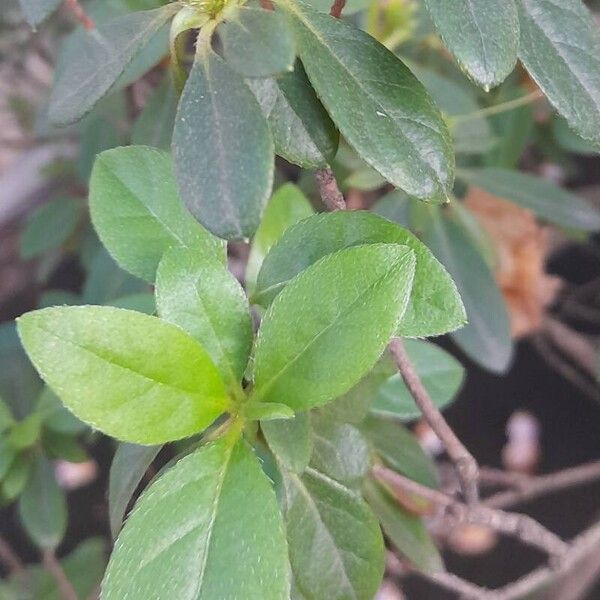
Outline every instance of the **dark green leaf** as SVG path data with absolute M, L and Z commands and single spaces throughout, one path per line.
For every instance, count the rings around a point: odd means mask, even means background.
M 245 283 L 247 289 L 254 289 L 259 270 L 266 255 L 287 229 L 292 225 L 314 213 L 314 210 L 300 189 L 292 183 L 286 183 L 275 192 L 267 205 L 260 224 L 253 239 L 246 268 Z
M 553 120 L 552 126 L 552 130 L 554 137 L 561 147 L 566 150 L 575 154 L 586 155 L 592 155 L 596 153 L 596 151 L 591 143 L 583 139 L 570 128 L 567 122 L 563 118 L 557 117 Z
M 365 486 L 365 497 L 380 521 L 384 531 L 394 545 L 416 568 L 427 573 L 445 571 L 442 559 L 421 519 L 402 509 L 385 490 L 370 480 Z
M 255 456 L 245 442 L 232 440 L 230 435 L 188 455 L 167 471 L 144 492 L 129 517 L 116 543 L 102 587 L 102 597 L 106 600 L 146 600 L 150 598 L 201 598 L 205 600 L 223 600 L 227 598 L 258 598 L 266 600 L 284 600 L 289 597 L 288 564 L 283 526 L 275 495 Z
M 169 151 L 170 147 L 177 107 L 178 98 L 170 77 L 166 75 L 163 80 L 146 103 L 141 113 L 134 123 L 131 135 L 132 144 L 149 146 Z
M 62 0 L 19 0 L 23 13 L 28 23 L 34 28 L 38 26 L 56 10 L 61 3 Z
M 39 396 L 36 408 L 36 412 L 40 414 L 42 419 L 42 423 L 45 428 L 64 436 L 76 436 L 86 431 L 87 427 L 83 422 L 78 419 L 62 405 L 59 399 L 46 385 Z
M 405 347 L 417 373 L 435 405 L 441 409 L 453 400 L 460 387 L 463 380 L 464 371 L 460 363 L 449 354 L 434 344 L 419 340 L 404 340 Z M 405 420 L 411 420 L 419 417 L 421 413 L 416 406 L 412 396 L 394 367 L 393 374 L 379 389 L 372 407 L 372 411 Z
M 107 305 L 125 309 L 144 313 L 152 316 L 156 312 L 155 299 L 151 293 L 139 293 L 137 294 L 132 294 L 118 298 L 107 303 Z
M 289 473 L 284 473 L 285 513 L 289 553 L 294 583 L 298 593 L 295 597 L 307 600 L 372 600 L 381 581 L 384 567 L 384 547 L 381 533 L 376 518 L 358 494 L 341 484 L 309 467 L 302 477 Z
M 285 19 L 281 13 L 260 8 L 248 7 L 237 7 L 226 12 L 225 21 L 217 30 L 223 45 L 223 54 L 225 59 L 231 67 L 239 73 L 247 77 L 266 77 L 282 74 L 293 69 L 295 51 L 293 35 Z
M 72 437 L 54 431 L 50 429 L 45 429 L 42 435 L 42 443 L 44 450 L 48 457 L 55 459 L 59 459 L 73 463 L 79 463 L 87 461 L 89 457 L 84 447 Z
M 438 488 L 438 477 L 435 463 L 426 455 L 417 441 L 406 428 L 389 420 L 370 416 L 361 426 L 360 430 L 368 439 L 376 453 L 388 467 L 423 485 L 432 488 Z
M 220 376 L 205 351 L 181 329 L 150 316 L 111 307 L 88 307 L 49 308 L 29 313 L 19 318 L 19 331 L 23 344 L 31 359 L 45 379 L 69 409 L 85 422 L 116 438 L 136 443 L 157 444 L 189 436 L 200 431 L 212 423 L 229 405 Z
M 26 485 L 31 473 L 32 467 L 32 458 L 30 454 L 26 453 L 21 453 L 12 461 L 3 479 L 0 483 L 0 494 L 4 500 L 10 502 L 16 499 L 22 492 Z
M 467 326 L 453 333 L 452 337 L 472 360 L 494 372 L 504 372 L 509 366 L 513 353 L 507 310 L 497 285 L 479 250 L 469 234 L 459 223 L 436 209 L 422 225 L 423 231 L 422 239 L 449 271 L 455 281 L 464 303 L 469 322 Z
M 115 540 L 120 530 L 129 502 L 147 470 L 160 451 L 161 446 L 142 446 L 134 444 L 122 443 L 118 446 L 112 461 L 110 469 L 108 493 L 109 521 L 112 535 Z
M 348 248 L 325 257 L 307 269 L 286 286 L 271 305 L 261 324 L 256 345 L 253 396 L 255 400 L 283 403 L 299 410 L 324 404 L 347 391 L 371 369 L 385 348 L 406 308 L 413 280 L 415 259 L 414 254 L 408 247 L 394 244 L 374 244 Z
M 2 434 L 10 427 L 14 424 L 14 419 L 11 411 L 9 407 L 4 400 L 0 396 L 0 435 Z
M 448 274 L 427 248 L 412 234 L 399 226 L 373 214 L 361 211 L 340 211 L 312 216 L 289 228 L 281 239 L 270 251 L 261 268 L 253 301 L 267 306 L 292 278 L 318 260 L 327 255 L 341 249 L 357 245 L 379 243 L 395 243 L 405 245 L 414 251 L 416 259 L 415 276 L 409 304 L 399 326 L 398 333 L 405 336 L 429 336 L 442 334 L 460 327 L 465 321 L 464 308 L 455 286 Z
M 154 281 L 157 266 L 165 251 L 173 247 L 182 247 L 192 249 L 200 256 L 215 256 L 224 261 L 223 244 L 199 225 L 185 210 L 180 201 L 171 172 L 171 162 L 167 153 L 144 146 L 119 148 L 104 152 L 97 158 L 90 183 L 90 208 L 93 223 L 103 243 L 121 266 L 132 273 L 149 281 Z
M 301 62 L 297 60 L 293 71 L 277 78 L 249 79 L 247 83 L 255 95 L 267 120 L 273 137 L 276 153 L 292 163 L 305 168 L 317 168 L 326 166 L 333 158 L 338 146 L 339 135 L 331 119 L 317 97 L 307 77 Z
M 177 2 L 151 11 L 136 12 L 105 22 L 92 31 L 71 40 L 68 50 L 69 63 L 60 70 L 50 98 L 49 116 L 52 122 L 58 125 L 65 125 L 75 122 L 91 110 L 96 103 L 110 90 L 132 60 L 179 8 Z
M 193 251 L 175 248 L 169 251 L 162 260 L 157 273 L 156 288 L 157 309 L 161 318 L 177 325 L 189 333 L 206 351 L 231 389 L 238 389 L 248 361 L 253 339 L 252 325 L 247 300 L 244 291 L 238 282 L 218 260 L 208 256 L 204 257 Z
M 213 233 L 225 239 L 240 239 L 252 236 L 259 224 L 263 208 L 270 194 L 273 175 L 273 144 L 266 121 L 252 93 L 238 74 L 209 48 L 198 54 L 180 100 L 173 137 L 173 151 L 175 172 L 182 199 L 192 214 Z
M 312 431 L 308 412 L 298 412 L 292 419 L 273 421 L 265 421 L 261 422 L 261 428 L 269 447 L 285 468 L 297 473 L 302 473 L 309 464 L 313 449 Z
M 65 534 L 67 522 L 67 508 L 64 493 L 57 484 L 52 464 L 41 455 L 37 455 L 33 463 L 32 472 L 27 484 L 19 500 L 19 513 L 22 524 L 30 537 L 39 548 L 52 550 L 58 546 Z
M 41 430 L 41 414 L 34 412 L 15 424 L 7 436 L 8 443 L 18 450 L 26 449 L 35 444 L 39 437 Z
M 77 224 L 80 212 L 80 202 L 73 198 L 60 198 L 48 202 L 31 214 L 22 233 L 20 252 L 22 258 L 27 259 L 41 255 L 62 245 L 72 234 Z
M 452 187 L 454 160 L 449 133 L 442 117 L 422 86 L 406 66 L 393 54 L 369 35 L 346 22 L 312 10 L 299 3 L 286 2 L 296 34 L 301 58 L 307 73 L 321 100 L 344 137 L 363 159 L 379 172 L 392 184 L 421 199 L 440 202 L 445 200 Z
M 513 202 L 530 210 L 538 217 L 560 226 L 588 231 L 600 231 L 600 211 L 594 208 L 583 200 L 544 179 L 513 170 L 494 168 L 482 168 L 461 170 L 460 175 L 461 179 L 496 196 Z
M 562 0 L 558 2 L 550 0 L 516 0 L 519 11 L 521 33 L 519 57 L 533 78 L 560 114 L 566 118 L 570 125 L 580 136 L 600 150 L 600 32 L 594 19 L 581 0 Z
M 438 31 L 448 49 L 452 52 L 460 66 L 480 85 L 487 91 L 502 82 L 516 66 L 519 43 L 519 21 L 516 7 L 513 0 L 505 0 L 501 2 L 494 0 L 454 0 L 451 7 L 443 0 L 425 0 L 426 5 Z
M 17 456 L 17 451 L 12 444 L 7 441 L 6 436 L 2 436 L 0 439 L 0 481 L 5 477 L 12 465 Z

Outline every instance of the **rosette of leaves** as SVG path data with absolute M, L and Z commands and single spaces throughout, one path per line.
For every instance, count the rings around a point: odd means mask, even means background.
M 245 291 L 225 267 L 224 243 L 190 218 L 178 196 L 168 154 L 145 146 L 108 150 L 98 158 L 92 174 L 90 196 L 92 219 L 100 238 L 120 266 L 154 284 L 158 317 L 111 306 L 57 306 L 28 313 L 18 319 L 18 330 L 27 354 L 46 383 L 81 421 L 121 441 L 111 476 L 111 515 L 117 540 L 103 583 L 103 598 L 286 598 L 373 597 L 383 573 L 383 541 L 380 526 L 419 569 L 434 570 L 444 567 L 420 520 L 396 505 L 384 488 L 372 480 L 363 493 L 372 461 L 383 461 L 431 485 L 436 485 L 435 469 L 407 430 L 375 415 L 378 390 L 394 373 L 380 363 L 388 341 L 394 334 L 423 335 L 453 330 L 464 322 L 464 308 L 446 271 L 414 236 L 390 221 L 365 212 L 311 215 L 300 191 L 289 184 L 275 194 L 252 246 L 257 279 L 254 294 L 266 308 L 255 336 Z M 187 439 L 183 452 L 143 492 L 119 534 L 120 523 L 131 494 L 162 444 Z M 381 445 L 378 429 L 391 427 L 388 436 L 402 438 L 399 454 Z M 396 407 L 395 419 L 407 420 L 416 416 L 406 407 Z M 440 358 L 434 353 L 420 363 L 427 369 Z M 300 235 L 305 247 L 291 254 L 285 249 L 296 247 Z M 361 409 L 347 410 L 358 397 Z

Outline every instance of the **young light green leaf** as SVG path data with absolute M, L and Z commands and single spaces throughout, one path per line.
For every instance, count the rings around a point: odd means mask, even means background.
M 572 128 L 583 138 L 594 144 L 596 150 L 600 150 L 600 32 L 592 15 L 581 0 L 564 0 L 557 2 L 550 0 L 516 0 L 518 6 L 521 32 L 519 57 L 530 74 L 560 114 L 566 118 Z
M 371 36 L 346 22 L 315 11 L 302 4 L 286 0 L 285 7 L 289 12 L 297 39 L 299 53 L 309 78 L 321 100 L 344 137 L 363 159 L 379 172 L 391 183 L 417 198 L 439 202 L 445 201 L 452 187 L 454 160 L 449 133 L 443 119 L 422 85 L 399 59 Z
M 23 259 L 29 259 L 44 254 L 49 251 L 59 247 L 71 236 L 77 224 L 79 218 L 81 206 L 80 202 L 74 198 L 59 198 L 46 203 L 30 215 L 21 236 L 20 254 Z
M 438 488 L 438 476 L 435 464 L 430 457 L 426 455 L 415 437 L 403 426 L 386 419 L 371 416 L 361 425 L 360 430 L 366 437 L 376 453 L 388 467 L 423 485 L 432 488 Z
M 347 391 L 371 369 L 385 348 L 406 308 L 413 282 L 415 259 L 414 254 L 408 247 L 395 244 L 375 244 L 348 248 L 326 256 L 299 275 L 279 294 L 262 320 L 256 344 L 253 397 L 257 400 L 284 403 L 297 410 L 323 405 Z
M 339 135 L 334 124 L 316 95 L 307 77 L 301 62 L 296 60 L 293 71 L 276 78 L 248 79 L 247 83 L 255 95 L 268 122 L 274 142 L 276 154 L 290 162 L 305 168 L 317 168 L 326 166 L 334 158 L 338 145 Z
M 263 402 L 256 403 L 252 402 L 247 402 L 244 406 L 243 415 L 249 420 L 263 420 L 266 422 L 274 420 L 287 420 L 294 417 L 295 413 L 291 408 L 286 405 L 271 402 L 267 403 Z
M 17 422 L 12 428 L 7 437 L 8 443 L 18 450 L 23 450 L 34 445 L 40 436 L 42 420 L 41 416 L 38 412 L 33 412 L 22 420 Z
M 296 473 L 302 473 L 309 464 L 313 449 L 312 430 L 308 412 L 297 412 L 293 418 L 287 420 L 269 421 L 261 421 L 261 429 L 271 450 L 284 467 Z
M 274 492 L 252 451 L 243 440 L 234 441 L 229 435 L 186 456 L 154 482 L 142 495 L 128 519 L 117 541 L 102 586 L 102 597 L 106 600 L 146 600 L 150 598 L 201 598 L 205 600 L 222 600 L 226 598 L 260 598 L 266 600 L 286 600 L 289 596 L 289 586 L 286 544 L 282 521 Z
M 380 528 L 374 515 L 359 495 L 345 486 L 309 467 L 302 477 L 291 473 L 284 473 L 284 489 L 285 517 L 290 559 L 295 587 L 299 593 L 297 597 L 307 600 L 321 600 L 326 598 L 332 600 L 372 600 L 380 583 L 384 567 L 384 547 Z
M 351 425 L 334 421 L 320 415 L 312 415 L 313 442 L 314 446 L 310 464 L 316 470 L 341 483 L 348 485 L 356 485 L 367 472 L 370 466 L 369 449 L 367 442 L 359 430 Z
M 544 179 L 512 170 L 495 168 L 466 169 L 461 170 L 459 178 L 496 196 L 513 202 L 530 210 L 538 217 L 560 226 L 588 231 L 600 231 L 600 212 L 580 198 Z
M 268 203 L 261 222 L 253 239 L 246 268 L 245 282 L 246 286 L 250 291 L 254 289 L 259 270 L 265 257 L 272 247 L 288 228 L 304 218 L 313 214 L 314 210 L 300 189 L 292 183 L 286 183 L 275 192 Z
M 451 7 L 443 0 L 424 0 L 436 28 L 445 44 L 468 75 L 487 91 L 501 83 L 509 75 L 516 65 L 519 45 L 519 20 L 514 0 L 506 0 L 499 3 L 495 0 L 454 0 Z
M 178 196 L 176 186 L 171 173 L 171 161 L 166 153 L 152 148 L 142 146 L 118 148 L 104 152 L 96 160 L 90 183 L 90 208 L 93 224 L 104 245 L 123 268 L 135 275 L 153 282 L 158 264 L 167 248 L 180 247 L 192 249 L 200 256 L 218 257 L 223 262 L 225 257 L 223 241 L 217 239 L 199 225 L 184 208 Z
M 17 451 L 12 444 L 8 442 L 5 436 L 0 436 L 0 481 L 4 478 L 10 469 L 17 456 Z
M 51 121 L 57 125 L 67 125 L 78 120 L 90 111 L 93 107 L 113 86 L 128 65 L 150 40 L 159 29 L 168 21 L 179 8 L 178 3 L 173 3 L 150 11 L 135 12 L 105 22 L 96 28 L 77 38 L 75 43 L 69 48 L 69 63 L 63 66 L 59 73 L 50 98 L 49 115 Z
M 404 340 L 405 347 L 417 373 L 435 405 L 441 409 L 453 400 L 463 381 L 464 370 L 456 359 L 436 345 L 422 340 Z M 394 369 L 393 373 L 379 388 L 372 407 L 373 412 L 390 416 L 408 421 L 419 417 L 421 413 L 416 406 L 411 395 L 399 374 Z
M 133 125 L 131 135 L 131 144 L 149 146 L 168 151 L 171 145 L 171 141 L 174 125 L 178 99 L 172 80 L 169 76 L 165 76 L 145 105 L 141 113 Z
M 182 199 L 192 214 L 208 229 L 220 237 L 227 239 L 242 239 L 252 236 L 259 225 L 262 211 L 271 191 L 274 158 L 273 144 L 266 121 L 255 98 L 240 76 L 209 48 L 197 55 L 179 104 L 173 137 L 174 168 Z
M 365 485 L 365 498 L 377 516 L 385 533 L 397 549 L 418 569 L 427 573 L 435 573 L 445 570 L 441 556 L 421 519 L 409 513 L 401 508 L 384 489 L 374 482 L 368 480 Z
M 28 313 L 18 319 L 18 328 L 22 342 L 30 358 L 44 379 L 73 413 L 86 423 L 118 439 L 141 444 L 158 444 L 189 436 L 200 431 L 212 423 L 229 405 L 219 373 L 202 347 L 179 328 L 144 314 L 108 307 L 81 306 L 49 308 Z
M 160 451 L 162 446 L 158 445 L 152 446 L 141 446 L 136 444 L 120 443 L 117 448 L 110 467 L 108 494 L 109 519 L 112 538 L 116 539 L 123 522 L 127 507 L 135 491 L 139 485 L 144 475 Z
M 254 302 L 267 306 L 292 278 L 318 260 L 327 255 L 342 249 L 362 244 L 391 243 L 406 245 L 414 251 L 416 259 L 415 275 L 409 303 L 398 329 L 399 335 L 424 337 L 442 334 L 462 326 L 466 319 L 463 305 L 455 285 L 441 264 L 434 258 L 429 249 L 408 231 L 385 219 L 364 211 L 340 211 L 312 216 L 289 228 L 267 255 L 259 273 L 256 290 L 253 296 Z
M 432 212 L 422 225 L 422 240 L 445 266 L 453 277 L 464 301 L 469 324 L 451 335 L 453 339 L 471 359 L 493 372 L 504 372 L 509 366 L 512 356 L 513 349 L 506 306 L 496 283 L 479 250 L 469 234 L 458 222 L 436 210 Z
M 32 468 L 32 457 L 30 453 L 19 453 L 11 463 L 4 477 L 0 483 L 0 497 L 5 502 L 11 502 L 17 498 L 23 491 L 31 474 Z
M 293 35 L 284 17 L 281 13 L 260 8 L 248 7 L 237 7 L 227 11 L 223 24 L 219 26 L 218 33 L 223 45 L 223 56 L 230 66 L 237 72 L 246 77 L 267 77 L 282 74 L 293 69 L 295 54 L 295 47 Z
M 61 3 L 62 0 L 19 0 L 22 11 L 29 25 L 35 28 L 48 18 L 58 7 Z
M 156 294 L 158 313 L 163 319 L 179 326 L 190 334 L 206 351 L 228 385 L 232 388 L 238 388 L 246 367 L 253 340 L 252 326 L 247 299 L 241 285 L 220 262 L 213 258 L 200 256 L 194 251 L 175 248 L 166 253 L 158 268 L 156 283 Z
M 65 534 L 67 522 L 67 507 L 64 493 L 57 483 L 52 465 L 43 455 L 37 454 L 34 460 L 31 475 L 19 500 L 19 513 L 22 524 L 30 537 L 39 548 L 52 550 L 59 545 Z

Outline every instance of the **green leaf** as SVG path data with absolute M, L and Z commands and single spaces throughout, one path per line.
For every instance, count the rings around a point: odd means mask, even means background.
M 566 191 L 544 179 L 513 170 L 494 168 L 486 168 L 461 170 L 459 177 L 468 183 L 484 190 L 496 196 L 510 201 L 530 210 L 538 217 L 562 227 L 572 228 L 587 231 L 600 231 L 600 212 L 578 197 Z
M 47 456 L 54 459 L 59 459 L 74 463 L 79 463 L 87 461 L 89 457 L 84 447 L 73 438 L 63 434 L 55 432 L 50 429 L 45 429 L 42 434 L 42 445 Z
M 165 320 L 177 325 L 189 333 L 204 348 L 230 388 L 238 389 L 248 361 L 253 339 L 252 325 L 247 300 L 243 289 L 230 272 L 216 259 L 200 256 L 195 252 L 183 249 L 173 249 L 166 253 L 159 266 L 156 283 L 156 294 L 158 313 Z
M 308 412 L 298 412 L 292 419 L 273 421 L 261 421 L 261 429 L 271 450 L 284 467 L 296 473 L 302 473 L 309 464 L 313 449 L 313 442 L 311 424 Z
M 402 509 L 387 492 L 374 482 L 368 481 L 365 485 L 365 497 L 380 521 L 386 535 L 397 549 L 418 569 L 427 573 L 435 573 L 445 570 L 441 556 L 421 519 Z
M 281 74 L 293 70 L 295 55 L 295 47 L 293 35 L 284 17 L 281 13 L 260 8 L 246 7 L 237 7 L 228 11 L 225 16 L 225 22 L 218 27 L 218 33 L 223 46 L 223 56 L 230 66 L 241 75 L 248 77 L 268 77 Z
M 151 293 L 139 293 L 137 294 L 132 294 L 118 298 L 107 303 L 107 305 L 113 306 L 119 308 L 141 312 L 152 316 L 156 312 L 155 299 Z
M 266 421 L 279 420 L 286 420 L 294 417 L 295 413 L 291 408 L 283 404 L 271 403 L 261 403 L 247 402 L 244 406 L 243 413 L 247 420 L 262 420 Z
M 28 355 L 45 380 L 71 411 L 83 421 L 117 439 L 144 444 L 158 444 L 189 436 L 204 429 L 228 408 L 229 401 L 226 397 L 221 378 L 205 351 L 181 329 L 150 316 L 115 308 L 82 306 L 44 309 L 25 314 L 18 321 L 19 334 Z
M 291 183 L 286 183 L 276 190 L 266 208 L 259 226 L 253 239 L 246 268 L 245 281 L 247 289 L 254 289 L 259 270 L 265 257 L 272 247 L 289 227 L 306 217 L 312 215 L 314 211 L 308 200 L 297 186 Z
M 36 412 L 40 414 L 42 419 L 42 423 L 45 428 L 64 436 L 77 436 L 87 430 L 87 425 L 78 419 L 62 405 L 59 399 L 49 387 L 45 386 L 39 396 L 36 408 Z
M 176 2 L 150 11 L 136 12 L 107 21 L 84 35 L 74 38 L 68 49 L 69 62 L 60 70 L 50 98 L 49 115 L 51 121 L 57 125 L 67 125 L 78 120 L 91 110 L 96 103 L 110 90 L 128 65 L 158 31 L 172 16 L 179 6 Z
M 331 119 L 316 95 L 307 77 L 301 62 L 296 60 L 293 71 L 276 78 L 263 78 L 246 80 L 248 85 L 255 95 L 263 113 L 267 119 L 274 143 L 276 154 L 292 163 L 308 169 L 326 166 L 334 158 L 338 145 L 339 135 Z
M 366 9 L 370 6 L 370 0 L 347 0 L 343 9 L 343 15 L 348 16 Z M 325 13 L 329 13 L 332 3 L 328 0 L 307 0 L 303 3 L 318 11 Z
M 142 446 L 134 444 L 122 443 L 117 446 L 110 468 L 108 493 L 109 521 L 112 536 L 115 540 L 121 528 L 128 504 L 149 467 L 160 451 L 162 446 Z
M 243 440 L 236 441 L 227 436 L 186 456 L 154 482 L 142 495 L 128 519 L 116 543 L 102 587 L 102 597 L 106 600 L 146 600 L 151 597 L 172 598 L 201 598 L 205 600 L 223 600 L 227 598 L 260 598 L 266 600 L 285 600 L 289 597 L 288 564 L 283 526 L 274 491 L 251 450 Z
M 371 416 L 360 426 L 360 431 L 366 436 L 376 453 L 388 467 L 423 485 L 432 488 L 438 488 L 438 476 L 435 464 L 430 457 L 426 455 L 414 436 L 404 427 L 386 419 Z
M 506 306 L 496 283 L 478 248 L 468 232 L 457 222 L 445 214 L 433 210 L 422 226 L 422 240 L 445 266 L 455 281 L 464 303 L 469 324 L 452 334 L 453 339 L 471 359 L 491 371 L 500 373 L 505 372 L 511 361 L 513 349 Z
M 175 119 L 178 98 L 170 77 L 166 75 L 148 100 L 139 116 L 133 125 L 131 133 L 132 144 L 149 146 L 168 151 L 170 148 Z
M 593 143 L 596 149 L 600 149 L 600 32 L 592 15 L 580 0 L 563 0 L 559 2 L 548 0 L 516 0 L 518 6 L 521 32 L 519 57 L 530 74 L 560 114 L 566 118 L 570 125 L 582 138 Z
M 452 401 L 460 388 L 464 375 L 464 370 L 456 359 L 436 345 L 431 343 L 419 340 L 404 340 L 405 347 L 417 373 L 436 407 L 442 408 Z M 372 407 L 372 411 L 404 420 L 411 420 L 419 417 L 421 413 L 416 406 L 412 397 L 395 367 L 392 375 L 379 389 Z
M 375 244 L 348 248 L 325 257 L 297 276 L 277 297 L 262 320 L 256 344 L 253 397 L 257 400 L 284 403 L 297 410 L 325 404 L 350 389 L 371 369 L 385 348 L 406 308 L 413 280 L 415 259 L 414 254 L 408 247 L 394 244 Z
M 284 474 L 285 517 L 290 559 L 297 597 L 307 600 L 346 600 L 372 600 L 381 581 L 384 568 L 384 546 L 377 520 L 360 496 L 350 489 L 309 467 L 302 477 L 289 473 Z
M 312 10 L 304 5 L 285 1 L 285 7 L 290 13 L 298 44 L 299 53 L 309 78 L 321 100 L 344 137 L 363 159 L 379 172 L 391 183 L 417 198 L 439 202 L 444 201 L 452 188 L 454 159 L 448 130 L 440 114 L 423 87 L 406 66 L 393 54 L 368 34 L 343 21 Z
M 23 259 L 29 259 L 44 254 L 49 251 L 58 248 L 65 243 L 74 231 L 79 218 L 81 205 L 76 198 L 59 198 L 46 203 L 30 215 L 21 236 L 20 254 Z
M 358 429 L 346 423 L 341 423 L 316 415 L 312 415 L 313 442 L 314 446 L 310 463 L 312 467 L 321 473 L 341 483 L 348 485 L 354 485 L 362 479 L 369 469 L 370 465 L 368 444 Z
M 58 7 L 61 3 L 62 0 L 19 0 L 22 11 L 29 25 L 31 25 L 34 29 L 49 17 Z
M 455 0 L 450 8 L 445 0 L 424 0 L 436 28 L 445 44 L 468 75 L 487 91 L 500 83 L 509 75 L 516 65 L 519 45 L 519 20 L 514 0 L 506 0 L 500 3 L 495 0 Z
M 223 243 L 203 229 L 185 210 L 178 196 L 176 186 L 171 173 L 171 162 L 167 153 L 144 146 L 119 148 L 103 152 L 96 161 L 90 183 L 90 208 L 92 220 L 102 242 L 121 266 L 128 271 L 149 281 L 153 281 L 159 261 L 166 250 L 173 247 L 182 247 L 192 249 L 200 256 L 215 256 L 224 261 L 224 250 Z
M 26 449 L 35 444 L 39 437 L 41 430 L 41 414 L 34 412 L 15 424 L 7 436 L 7 440 L 15 449 L 20 450 Z
M 8 442 L 5 436 L 0 436 L 0 481 L 4 478 L 10 469 L 17 456 L 17 451 L 13 445 Z
M 253 235 L 259 224 L 263 208 L 270 194 L 273 175 L 273 144 L 266 121 L 253 95 L 240 76 L 209 48 L 197 55 L 180 100 L 173 137 L 173 152 L 175 173 L 182 199 L 192 214 L 208 229 L 220 237 L 227 239 L 242 239 Z
M 562 148 L 575 154 L 584 155 L 592 155 L 597 152 L 591 143 L 583 139 L 570 128 L 566 120 L 556 115 L 552 122 L 552 132 L 555 139 Z
M 14 424 L 14 418 L 11 411 L 9 407 L 4 400 L 0 396 L 0 435 L 2 434 L 9 428 Z
M 83 288 L 80 303 L 89 304 L 105 304 L 124 296 L 147 291 L 148 287 L 147 283 L 133 276 L 121 269 L 106 250 L 101 247 L 93 258 Z
M 27 483 L 31 473 L 32 467 L 32 458 L 30 454 L 26 453 L 21 453 L 12 461 L 3 479 L 0 484 L 0 493 L 4 500 L 11 502 L 17 498 L 23 491 Z
M 465 321 L 464 308 L 455 286 L 445 269 L 433 256 L 427 247 L 408 231 L 385 219 L 364 211 L 339 211 L 312 216 L 289 228 L 279 241 L 271 250 L 262 265 L 253 299 L 257 303 L 267 306 L 292 278 L 318 260 L 325 256 L 341 249 L 363 244 L 394 243 L 405 245 L 413 250 L 416 258 L 415 275 L 409 303 L 398 329 L 399 335 L 423 337 L 442 334 L 462 326 Z
M 19 500 L 19 516 L 26 531 L 35 544 L 42 549 L 54 549 L 59 545 L 65 534 L 67 523 L 67 509 L 65 495 L 57 483 L 52 465 L 44 456 L 38 454 L 33 461 L 32 473 Z

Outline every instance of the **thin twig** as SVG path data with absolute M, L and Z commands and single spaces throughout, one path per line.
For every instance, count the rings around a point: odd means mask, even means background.
M 442 492 L 426 487 L 411 480 L 380 465 L 375 465 L 372 470 L 375 477 L 393 490 L 416 495 L 444 509 L 451 524 L 455 526 L 465 523 L 481 525 L 517 539 L 526 544 L 544 551 L 551 557 L 561 559 L 569 547 L 562 540 L 539 523 L 527 515 L 502 511 L 480 504 L 467 505 Z
M 521 481 L 516 484 L 516 489 L 500 492 L 491 496 L 484 501 L 486 506 L 494 508 L 502 508 L 525 502 L 557 491 L 591 482 L 600 479 L 600 461 L 597 461 L 539 477 L 531 477 L 521 476 Z
M 452 124 L 504 113 L 536 101 L 544 97 L 541 90 L 537 90 L 535 91 L 512 100 L 478 110 L 471 113 L 451 117 L 451 122 Z
M 324 168 L 316 171 L 314 176 L 321 198 L 328 209 L 332 211 L 346 209 L 346 204 L 343 196 L 338 186 L 335 176 L 330 168 Z
M 86 12 L 80 4 L 78 0 L 64 0 L 64 4 L 66 8 L 81 25 L 87 30 L 92 30 L 95 26 L 93 21 Z
M 346 2 L 346 0 L 334 0 L 330 10 L 330 15 L 336 18 L 340 18 L 341 16 L 342 11 L 345 6 Z
M 6 567 L 9 572 L 13 574 L 20 574 L 24 573 L 24 568 L 20 559 L 6 540 L 0 535 L 0 560 Z
M 415 574 L 419 575 L 425 579 L 431 581 L 444 588 L 457 594 L 461 599 L 468 600 L 479 600 L 490 591 L 485 588 L 479 586 L 461 578 L 454 574 L 449 572 L 427 573 L 423 573 L 415 570 Z
M 53 578 L 60 594 L 64 600 L 78 600 L 77 594 L 71 583 L 67 577 L 62 567 L 56 557 L 53 551 L 49 550 L 44 550 L 42 557 L 42 562 L 44 569 L 48 571 Z
M 481 486 L 501 486 L 513 488 L 520 488 L 526 485 L 532 481 L 532 477 L 523 473 L 498 469 L 484 466 L 481 466 L 479 472 L 479 482 Z
M 461 483 L 462 490 L 467 503 L 472 504 L 479 500 L 478 484 L 479 467 L 475 459 L 465 447 L 447 423 L 442 415 L 432 401 L 416 372 L 400 338 L 395 338 L 389 343 L 389 348 L 401 376 L 428 424 L 442 442 L 447 453 L 454 464 Z

